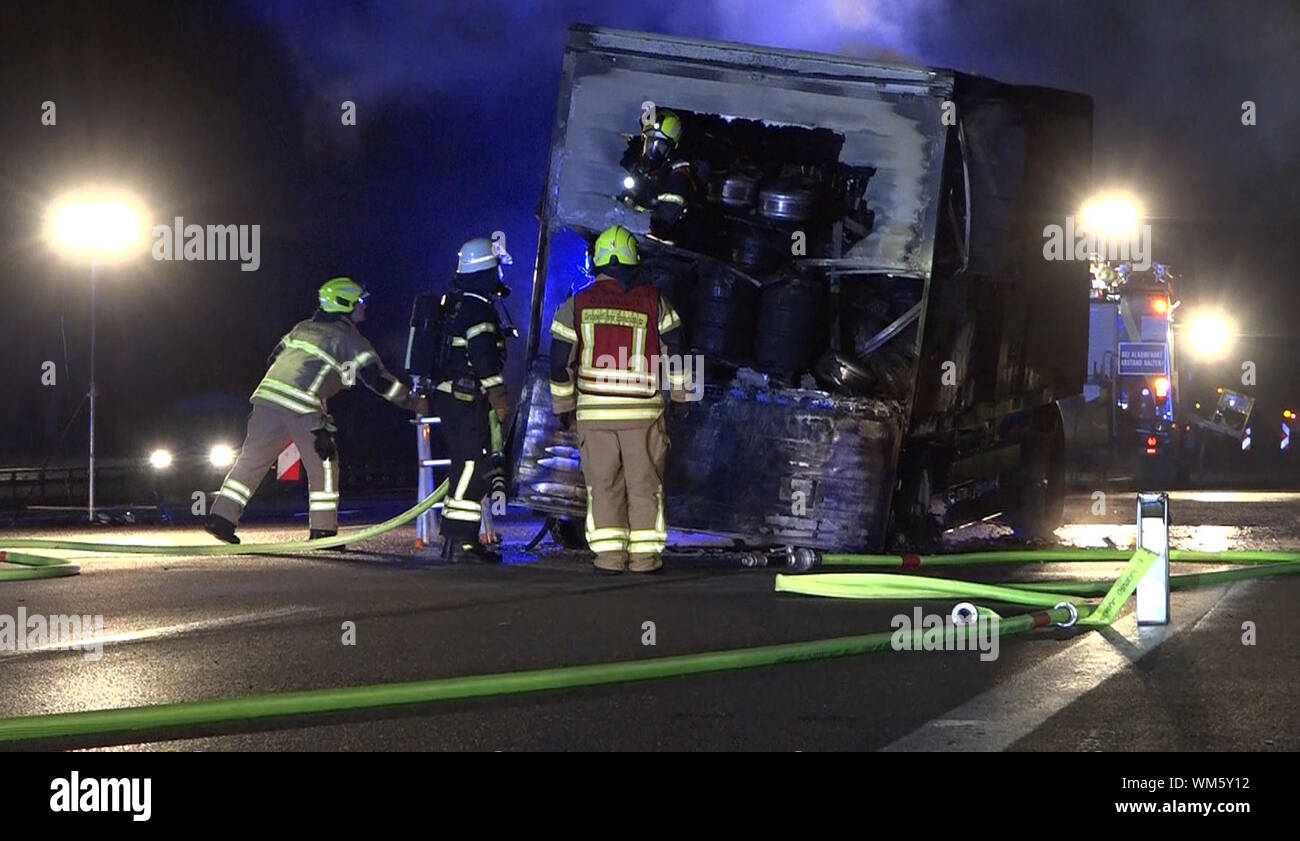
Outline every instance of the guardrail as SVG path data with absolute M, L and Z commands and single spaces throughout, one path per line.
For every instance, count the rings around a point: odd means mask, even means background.
M 223 470 L 205 464 L 178 464 L 163 472 L 156 471 L 141 460 L 130 459 L 114 463 L 98 463 L 96 467 L 96 507 L 135 506 L 145 505 L 170 508 L 189 513 L 195 491 L 211 492 L 218 488 Z M 88 472 L 86 465 L 74 466 L 0 467 L 0 509 L 14 512 L 26 509 L 55 507 L 84 508 L 87 502 Z M 360 491 L 408 489 L 416 485 L 418 469 L 407 456 L 348 462 L 345 453 L 339 482 L 345 490 Z M 260 497 L 274 497 L 293 493 L 297 485 L 271 482 L 262 487 Z

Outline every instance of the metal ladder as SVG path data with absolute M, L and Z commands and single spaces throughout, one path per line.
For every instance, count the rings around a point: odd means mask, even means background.
M 417 436 L 418 470 L 418 500 L 423 500 L 437 488 L 437 481 L 435 473 L 436 468 L 447 468 L 450 464 L 450 458 L 433 459 L 431 441 L 432 427 L 441 423 L 440 416 L 421 416 L 411 422 L 416 426 Z M 444 505 L 440 502 L 419 516 L 416 521 L 417 546 L 430 546 L 438 532 L 437 522 L 438 512 Z

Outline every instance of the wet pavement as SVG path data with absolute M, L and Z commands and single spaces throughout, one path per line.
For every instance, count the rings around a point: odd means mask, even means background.
M 72 711 L 630 660 L 891 630 L 892 619 L 918 605 L 811 598 L 773 592 L 773 570 L 727 568 L 715 557 L 669 553 L 663 575 L 606 577 L 593 574 L 586 556 L 544 542 L 534 554 L 520 551 L 540 522 L 520 515 L 501 522 L 508 550 L 504 567 L 411 565 L 415 531 L 410 525 L 347 551 L 223 557 L 60 554 L 83 564 L 76 578 L 0 583 L 0 613 L 102 615 L 102 658 L 91 660 L 81 651 L 26 650 L 0 653 L 0 716 Z M 983 661 L 977 652 L 887 652 L 696 677 L 349 713 L 42 743 L 40 747 L 278 750 L 315 749 L 769 749 L 1300 750 L 1300 656 L 1294 644 L 1300 577 L 1277 578 L 1174 593 L 1174 624 L 1167 629 L 1138 628 L 1127 614 L 1105 633 L 1053 629 L 1002 639 L 997 658 Z M 1188 549 L 1300 549 L 1300 493 L 1173 493 L 1173 544 Z M 1063 545 L 1127 547 L 1134 537 L 1132 494 L 1109 494 L 1104 514 L 1089 494 L 1069 498 Z M 945 570 L 937 574 L 973 580 L 1113 578 L 1121 564 L 1090 563 Z M 30 536 L 184 544 L 211 543 L 198 529 L 43 529 Z M 953 549 L 1010 545 L 1010 530 L 993 521 L 947 535 Z M 240 530 L 245 542 L 300 539 L 302 528 L 255 524 Z M 926 612 L 947 613 L 952 603 L 921 602 Z M 1254 623 L 1255 645 L 1243 645 L 1244 623 Z M 345 623 L 355 624 L 355 645 L 344 645 Z M 674 534 L 673 543 L 702 543 L 697 536 Z M 654 623 L 654 645 L 646 645 L 646 623 Z

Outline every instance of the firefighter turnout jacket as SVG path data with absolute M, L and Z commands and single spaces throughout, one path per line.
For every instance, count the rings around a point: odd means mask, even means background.
M 404 384 L 389 373 L 371 344 L 360 332 L 347 313 L 332 314 L 319 311 L 309 319 L 298 323 L 280 341 L 270 359 L 270 367 L 250 398 L 250 402 L 265 404 L 285 409 L 297 415 L 324 413 L 329 398 L 359 382 L 389 401 L 408 410 L 416 410 L 420 404 Z
M 669 228 L 677 223 L 699 191 L 699 183 L 690 161 L 678 160 L 672 162 L 655 178 L 654 213 L 655 220 Z
M 683 246 L 694 242 L 699 238 L 698 223 L 689 210 L 696 205 L 702 192 L 699 177 L 692 162 L 684 160 L 676 160 L 650 171 L 634 170 L 634 187 L 626 194 L 627 202 L 636 210 L 650 213 L 650 232 L 655 238 L 668 243 L 684 240 Z
M 449 489 L 442 516 L 441 531 L 451 544 L 459 543 L 462 548 L 476 546 L 481 522 L 481 503 L 496 467 L 491 454 L 500 449 L 500 424 L 509 413 L 509 400 L 504 381 L 505 339 L 493 300 L 498 280 L 497 270 L 493 269 L 457 275 L 443 305 L 440 346 L 437 357 L 433 408 L 440 418 L 449 461 Z
M 505 385 L 504 370 L 506 351 L 505 340 L 497 311 L 491 296 L 495 287 L 496 275 L 495 271 L 456 276 L 456 285 L 446 298 L 441 347 L 435 391 L 454 395 L 465 402 L 473 400 L 484 394 L 502 421 L 509 412 L 509 400 Z M 490 276 L 490 280 L 481 280 L 478 275 Z M 491 289 L 480 288 L 490 281 Z
M 227 521 L 231 534 L 266 473 L 288 441 L 296 443 L 309 481 L 309 525 L 313 532 L 332 534 L 337 530 L 339 498 L 338 484 L 339 460 L 326 407 L 328 399 L 359 381 L 394 404 L 416 412 L 423 404 L 386 370 L 371 344 L 360 334 L 349 313 L 318 312 L 293 327 L 279 342 L 269 361 L 270 367 L 250 398 L 253 408 L 238 457 L 225 478 L 211 509 L 212 518 Z
M 565 301 L 557 311 L 551 326 L 550 386 L 554 411 L 558 414 L 576 409 L 577 422 L 656 420 L 664 411 L 659 369 L 665 369 L 674 402 L 687 400 L 687 370 L 680 318 L 669 301 L 650 284 L 632 282 L 626 287 L 611 275 L 598 274 L 595 283 Z

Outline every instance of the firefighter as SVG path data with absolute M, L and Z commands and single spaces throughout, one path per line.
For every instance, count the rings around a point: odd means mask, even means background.
M 510 415 L 510 402 L 504 381 L 505 337 L 494 301 L 510 291 L 501 281 L 501 265 L 506 258 L 498 253 L 489 239 L 475 238 L 463 243 L 458 255 L 458 265 L 451 290 L 444 298 L 432 409 L 441 419 L 441 428 L 449 448 L 449 491 L 444 504 L 441 523 L 445 559 L 500 563 L 500 553 L 479 543 L 483 499 L 500 465 L 501 425 Z
M 644 126 L 640 155 L 634 154 L 635 147 L 630 147 L 621 165 L 628 172 L 621 201 L 640 211 L 649 211 L 651 215 L 650 233 L 653 238 L 666 243 L 692 247 L 698 210 L 692 211 L 701 193 L 701 179 L 694 165 L 688 160 L 675 158 L 683 131 L 681 119 L 671 111 L 659 111 L 655 121 Z
M 270 367 L 250 398 L 253 407 L 239 456 L 223 482 L 205 525 L 206 531 L 224 542 L 239 544 L 235 531 L 245 506 L 289 439 L 297 443 L 309 482 L 309 527 L 311 540 L 337 535 L 339 492 L 339 464 L 332 420 L 325 410 L 329 398 L 359 381 L 395 405 L 415 412 L 424 408 L 422 402 L 386 370 L 374 348 L 355 326 L 364 319 L 368 292 L 350 278 L 337 276 L 318 289 L 319 308 L 310 319 L 298 323 L 280 341 L 268 361 Z
M 553 408 L 565 430 L 576 424 L 588 500 L 585 534 L 598 572 L 658 572 L 667 536 L 664 508 L 663 480 L 668 444 L 658 367 L 666 348 L 674 416 L 683 419 L 689 411 L 680 319 L 670 303 L 651 285 L 637 280 L 639 259 L 636 241 L 628 230 L 614 225 L 596 239 L 591 260 L 597 275 L 594 283 L 560 305 L 551 326 L 550 383 Z

